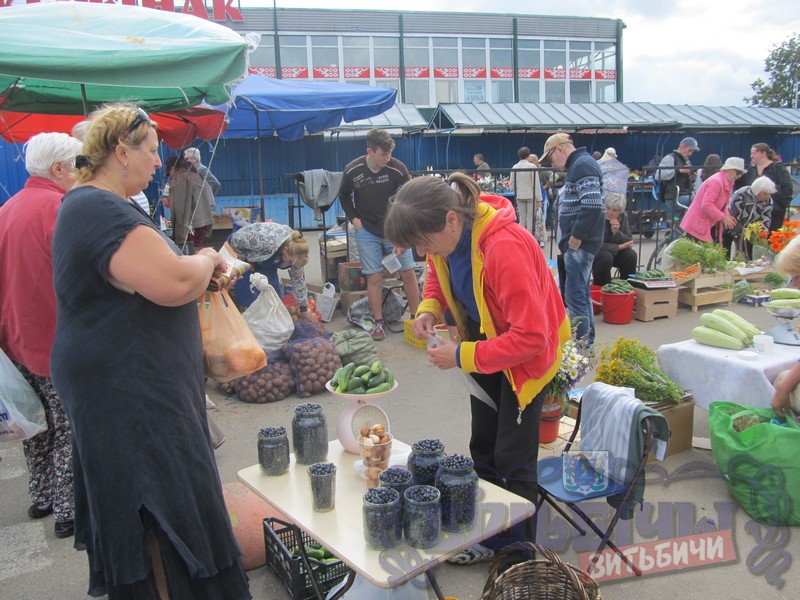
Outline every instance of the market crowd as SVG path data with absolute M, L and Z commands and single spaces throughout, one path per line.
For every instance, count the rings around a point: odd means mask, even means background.
M 0 348 L 42 401 L 48 429 L 22 443 L 28 467 L 31 520 L 54 515 L 54 535 L 75 538 L 75 547 L 88 553 L 90 595 L 118 598 L 250 598 L 248 584 L 222 494 L 206 412 L 205 379 L 197 303 L 214 275 L 227 269 L 222 255 L 208 245 L 220 183 L 193 147 L 166 160 L 167 183 L 160 199 L 172 210 L 172 238 L 155 225 L 144 190 L 161 164 L 156 122 L 137 105 L 122 103 L 101 107 L 71 135 L 43 132 L 25 144 L 25 166 L 30 176 L 23 189 L 0 208 Z M 589 286 L 607 284 L 615 267 L 624 279 L 636 271 L 637 259 L 626 208 L 627 169 L 612 147 L 596 158 L 562 132 L 548 137 L 539 158 L 526 147 L 520 148 L 510 183 L 516 202 L 481 188 L 475 178 L 463 173 L 412 178 L 405 164 L 392 156 L 395 144 L 388 132 L 376 129 L 367 134 L 365 153 L 345 166 L 338 196 L 355 237 L 375 325 L 370 332 L 375 341 L 385 340 L 382 293 L 385 258 L 395 256 L 416 335 L 427 339 L 441 322 L 451 326 L 451 338 L 428 348 L 428 360 L 440 369 L 459 369 L 468 380 L 471 423 L 469 450 L 480 477 L 536 502 L 540 418 L 547 388 L 561 365 L 564 344 L 573 337 L 586 349 L 593 345 L 596 333 Z M 758 221 L 768 231 L 781 227 L 791 196 L 791 177 L 768 145 L 754 144 L 747 168 L 742 158 L 710 155 L 699 172 L 689 159 L 700 147 L 688 136 L 669 154 L 650 165 L 663 202 L 686 234 L 697 240 L 736 244 L 746 226 Z M 304 268 L 309 248 L 303 234 L 277 222 L 244 224 L 227 238 L 231 249 L 282 294 L 278 270 L 288 269 L 298 310 L 309 320 Z M 450 560 L 466 565 L 488 559 L 517 534 L 507 533 L 462 551 Z M 552 276 L 542 249 L 548 229 L 556 231 L 561 285 Z M 237 304 L 245 309 L 255 298 L 246 275 L 233 289 Z M 420 294 L 413 252 L 425 257 L 427 274 Z M 473 159 L 478 171 L 490 170 L 478 152 Z M 526 522 L 521 535 L 534 540 L 533 522 Z M 551 205 L 558 207 L 551 221 L 546 215 Z M 625 171 L 621 189 L 615 175 Z

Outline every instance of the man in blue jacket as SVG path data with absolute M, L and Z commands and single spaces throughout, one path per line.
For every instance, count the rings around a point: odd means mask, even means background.
M 560 195 L 558 218 L 560 237 L 558 241 L 559 250 L 563 254 L 566 277 L 563 293 L 569 316 L 578 339 L 587 346 L 591 346 L 596 338 L 590 291 L 590 282 L 593 260 L 603 243 L 604 223 L 602 173 L 598 163 L 582 148 L 576 149 L 569 135 L 565 133 L 551 135 L 546 141 L 541 160 L 543 164 L 549 163 L 557 170 L 566 172 L 565 182 Z

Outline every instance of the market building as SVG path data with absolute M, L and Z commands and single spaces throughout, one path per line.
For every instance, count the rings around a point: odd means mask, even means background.
M 243 35 L 252 32 L 262 34 L 257 50 L 251 55 L 250 71 L 273 78 L 348 82 L 398 89 L 398 102 L 434 109 L 440 103 L 524 102 L 573 103 L 622 101 L 622 35 L 625 24 L 619 19 L 516 14 L 265 8 L 241 8 L 242 20 L 229 21 L 225 24 Z

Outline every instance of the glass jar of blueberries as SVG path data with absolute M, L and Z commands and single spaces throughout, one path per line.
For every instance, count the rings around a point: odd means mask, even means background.
M 258 434 L 258 453 L 259 463 L 263 472 L 269 476 L 278 476 L 288 471 L 290 455 L 286 427 L 267 427 L 260 430 Z
M 363 528 L 365 540 L 369 546 L 375 549 L 383 549 L 392 548 L 398 545 L 402 538 L 401 522 L 400 517 L 400 496 L 397 490 L 386 487 L 376 487 L 368 490 L 363 497 Z
M 295 413 L 292 423 L 293 445 L 295 456 L 297 463 L 307 465 L 324 462 L 327 460 L 328 446 L 328 438 L 326 418 L 320 404 L 312 403 L 303 403 L 294 408 Z
M 475 524 L 478 489 L 478 477 L 471 458 L 456 454 L 441 459 L 440 466 L 435 479 L 435 487 L 441 492 L 442 529 L 451 532 L 463 532 L 471 528 Z
M 444 444 L 438 439 L 423 439 L 413 443 L 411 452 L 407 462 L 407 469 L 411 472 L 413 485 L 427 485 L 434 486 L 436 473 L 438 471 L 440 459 L 444 457 Z
M 441 529 L 441 506 L 440 499 L 441 495 L 438 489 L 432 486 L 424 485 L 415 485 L 407 489 L 404 494 L 403 505 L 403 534 L 407 543 L 415 548 L 423 549 L 433 547 L 439 540 Z

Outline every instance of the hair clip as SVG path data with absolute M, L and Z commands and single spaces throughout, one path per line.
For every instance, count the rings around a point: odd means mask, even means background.
M 75 158 L 75 168 L 77 169 L 86 168 L 90 166 L 90 162 L 88 158 L 84 155 L 77 155 Z

